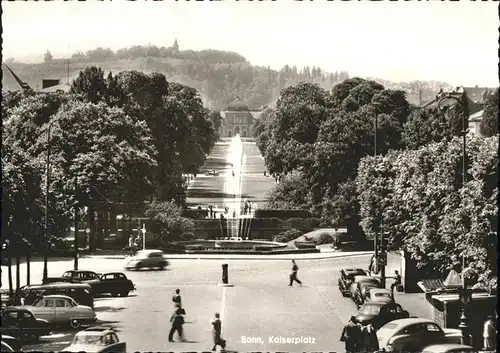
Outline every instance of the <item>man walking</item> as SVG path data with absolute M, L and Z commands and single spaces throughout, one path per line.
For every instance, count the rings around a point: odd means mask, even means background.
M 302 283 L 297 277 L 298 267 L 294 260 L 292 260 L 292 265 L 293 263 L 292 269 L 292 273 L 290 276 L 290 281 L 289 286 L 292 286 L 294 281 L 298 283 L 300 285 L 302 285 Z
M 211 321 L 212 327 L 212 332 L 214 344 L 212 351 L 216 351 L 216 347 L 219 345 L 224 351 L 226 345 L 226 341 L 223 339 L 221 335 L 222 331 L 222 322 L 221 322 L 219 313 L 215 313 L 215 318 Z
M 168 337 L 169 342 L 174 342 L 173 340 L 173 336 L 176 330 L 182 342 L 183 340 L 184 342 L 183 334 L 183 330 L 184 318 L 182 314 L 182 310 L 179 304 L 177 304 L 179 303 L 175 304 L 175 309 L 170 319 L 171 324 L 171 328 Z
M 358 345 L 357 343 L 360 339 L 360 329 L 356 322 L 356 318 L 353 316 L 351 316 L 350 320 L 344 328 L 341 336 L 340 341 L 343 341 L 345 343 L 345 347 L 346 353 L 356 353 Z
M 180 289 L 176 289 L 174 294 L 172 298 L 172 302 L 173 302 L 175 306 L 177 303 L 182 310 L 182 305 L 181 301 L 182 301 L 180 294 Z
M 483 349 L 485 351 L 495 351 L 496 349 L 496 330 L 494 322 L 492 316 L 488 316 L 487 319 L 484 324 L 483 333 L 483 342 L 484 340 Z

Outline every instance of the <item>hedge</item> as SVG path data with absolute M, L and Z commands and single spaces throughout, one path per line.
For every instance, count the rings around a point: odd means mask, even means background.
M 311 218 L 312 214 L 306 210 L 293 210 L 273 209 L 275 210 L 267 209 L 257 209 L 255 212 L 255 218 L 278 218 L 283 220 L 287 220 L 291 218 Z

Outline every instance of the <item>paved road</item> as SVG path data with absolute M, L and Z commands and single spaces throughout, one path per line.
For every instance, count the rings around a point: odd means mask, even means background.
M 233 189 L 231 186 L 232 170 L 230 165 L 231 151 L 230 143 L 218 143 L 214 148 L 210 155 L 207 159 L 200 175 L 191 183 L 187 193 L 187 202 L 189 206 L 201 206 L 216 205 L 221 208 L 225 203 L 234 198 Z M 264 176 L 265 165 L 259 150 L 254 142 L 243 142 L 243 152 L 245 159 L 241 169 L 241 199 L 247 199 L 252 202 L 256 203 L 258 207 L 262 207 L 265 203 L 265 196 L 275 184 L 274 178 Z M 204 173 L 214 171 L 218 172 L 216 176 L 210 175 Z M 239 203 L 239 194 L 237 200 Z
M 341 351 L 342 345 L 338 340 L 343 324 L 355 311 L 354 305 L 349 299 L 341 297 L 336 284 L 337 275 L 340 268 L 346 266 L 365 266 L 369 257 L 365 254 L 356 257 L 310 260 L 298 260 L 300 278 L 304 283 L 303 287 L 289 287 L 287 282 L 290 269 L 290 260 L 174 260 L 167 271 L 126 271 L 127 275 L 133 280 L 138 290 L 126 298 L 97 298 L 95 304 L 97 315 L 102 323 L 115 325 L 121 339 L 127 342 L 127 351 L 205 351 L 211 348 L 211 331 L 210 320 L 216 311 L 222 314 L 223 334 L 228 342 L 228 349 L 238 351 Z M 171 295 L 175 288 L 180 288 L 187 314 L 185 329 L 187 342 L 169 343 L 166 336 L 169 329 L 168 320 L 172 310 Z M 73 334 L 67 331 L 44 339 L 39 344 L 26 346 L 25 350 L 57 351 L 65 347 L 72 340 Z M 102 272 L 120 270 L 125 260 L 113 259 L 81 259 L 80 268 Z M 49 264 L 49 276 L 55 276 L 72 267 L 71 260 Z M 235 287 L 219 287 L 222 263 L 229 263 L 229 281 Z M 290 344 L 269 342 L 270 337 L 292 337 L 311 341 L 307 343 Z M 32 267 L 33 278 L 41 278 L 43 263 L 34 263 Z M 6 280 L 6 271 L 2 271 L 2 281 Z M 246 339 L 254 343 L 245 343 Z

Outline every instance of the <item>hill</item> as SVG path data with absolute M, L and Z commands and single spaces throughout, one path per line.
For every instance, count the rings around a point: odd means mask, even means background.
M 99 48 L 85 53 L 74 53 L 70 59 L 58 59 L 46 58 L 46 62 L 37 64 L 10 62 L 9 65 L 19 78 L 35 89 L 41 88 L 41 80 L 45 78 L 59 79 L 63 82 L 71 81 L 85 67 L 94 65 L 100 67 L 106 72 L 116 73 L 125 70 L 136 70 L 146 72 L 161 72 L 170 80 L 191 86 L 199 91 L 205 104 L 212 109 L 223 109 L 238 97 L 252 108 L 259 108 L 269 104 L 276 100 L 281 89 L 301 81 L 317 83 L 327 90 L 349 77 L 346 71 L 332 73 L 326 72 L 318 67 L 305 67 L 300 70 L 286 65 L 278 71 L 265 67 L 251 65 L 246 59 L 237 53 L 212 50 L 194 51 L 190 50 L 178 51 L 173 48 L 132 46 L 134 47 L 120 49 L 116 53 L 108 49 Z M 388 88 L 406 90 L 411 103 L 416 104 L 432 99 L 440 88 L 449 89 L 449 85 L 442 82 L 424 82 L 418 81 L 397 83 L 383 80 L 374 79 Z M 3 71 L 2 84 L 4 90 L 16 90 L 20 88 L 11 75 Z

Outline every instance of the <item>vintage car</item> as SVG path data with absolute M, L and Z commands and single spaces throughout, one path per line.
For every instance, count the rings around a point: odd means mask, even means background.
M 42 284 L 28 285 L 21 287 L 21 295 L 23 296 L 25 305 L 32 305 L 34 301 L 43 296 L 50 295 L 63 295 L 71 297 L 79 304 L 94 307 L 94 297 L 92 288 L 89 284 L 81 283 L 59 282 L 52 282 L 54 283 Z
M 433 344 L 448 343 L 455 343 L 459 344 L 462 336 L 461 330 L 447 328 L 443 329 L 431 320 L 420 318 L 406 318 L 392 321 L 384 325 L 377 331 L 377 335 L 379 343 L 379 348 L 388 352 L 421 352 L 423 348 Z
M 90 285 L 94 291 L 99 284 L 101 274 L 92 271 L 84 270 L 69 270 L 65 272 L 61 277 L 50 277 L 44 282 L 41 284 L 46 284 L 56 282 L 64 282 L 81 283 L 85 283 Z
M 30 311 L 25 308 L 7 307 L 1 312 L 1 321 L 0 332 L 2 336 L 7 335 L 22 339 L 23 341 L 33 338 L 38 340 L 40 336 L 45 336 L 50 334 L 51 328 L 48 321 L 35 317 Z
M 364 298 L 365 302 L 392 302 L 395 300 L 394 299 L 390 290 L 381 288 L 377 288 L 373 287 L 375 288 L 370 288 L 367 290 Z
M 63 349 L 62 352 L 93 352 L 97 353 L 106 352 L 126 352 L 126 343 L 120 341 L 114 329 L 110 327 L 102 327 L 98 326 L 96 327 L 91 327 L 76 334 L 71 345 Z
M 372 279 L 370 280 L 366 279 L 357 281 L 352 285 L 354 288 L 352 295 L 351 293 L 351 298 L 358 307 L 364 303 L 365 301 L 366 294 L 370 289 L 375 288 L 380 288 L 381 284 L 378 279 L 371 277 L 367 277 Z
M 478 351 L 472 347 L 467 345 L 447 343 L 442 343 L 444 344 L 437 344 L 425 347 L 422 352 L 423 353 L 478 353 Z
M 1 344 L 2 344 L 1 348 L 1 352 L 19 352 L 23 349 L 22 348 L 23 345 L 21 340 L 15 337 L 14 337 L 7 335 L 2 334 L 1 337 Z
M 362 276 L 366 275 L 366 271 L 360 268 L 344 268 L 346 269 L 341 269 L 340 274 L 340 276 L 338 280 L 338 285 L 339 289 L 343 296 L 349 296 L 350 294 L 350 287 L 353 281 L 355 276 L 364 275 Z
M 35 317 L 46 320 L 51 325 L 69 325 L 73 328 L 78 328 L 83 325 L 93 324 L 96 320 L 96 315 L 93 309 L 88 306 L 78 305 L 75 300 L 70 297 L 62 295 L 49 295 L 41 298 L 31 306 L 16 307 L 27 309 L 32 312 Z
M 409 318 L 409 313 L 402 308 L 401 305 L 393 302 L 376 302 L 367 302 L 360 307 L 356 316 L 355 316 L 359 323 L 363 325 L 372 324 L 376 330 L 378 329 L 387 323 L 395 320 L 405 318 Z
M 139 270 L 143 268 L 154 268 L 163 269 L 169 264 L 165 257 L 165 253 L 160 250 L 139 250 L 137 254 L 129 259 L 125 267 L 127 269 L 134 269 Z
M 373 283 L 377 285 L 374 287 L 380 287 L 380 281 L 378 278 L 370 276 L 364 275 L 356 275 L 358 276 L 354 276 L 354 279 L 349 289 L 350 293 L 350 297 L 354 300 L 356 291 L 358 286 L 358 283 Z
M 119 296 L 124 297 L 128 296 L 129 292 L 135 290 L 135 287 L 132 281 L 126 277 L 126 275 L 120 272 L 112 272 L 103 274 L 100 278 L 100 283 L 96 287 L 96 294 L 106 294 L 108 293 L 115 297 Z

